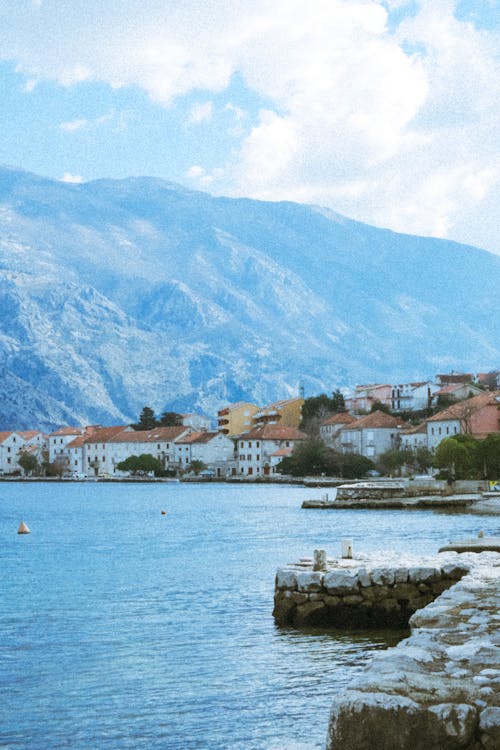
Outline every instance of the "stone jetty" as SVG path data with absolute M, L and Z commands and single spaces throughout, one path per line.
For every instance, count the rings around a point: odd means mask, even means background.
M 326 626 L 359 628 L 382 627 L 406 627 L 412 614 L 432 601 L 469 571 L 470 566 L 455 556 L 451 558 L 442 556 L 427 560 L 407 558 L 405 563 L 385 557 L 358 555 L 353 559 L 327 560 L 324 570 L 314 570 L 313 560 L 305 560 L 279 568 L 276 576 L 273 614 L 277 623 L 296 627 L 309 626 Z
M 279 569 L 276 577 L 275 616 L 278 623 L 290 625 L 314 624 L 366 627 L 410 624 L 411 635 L 393 648 L 377 653 L 366 668 L 353 676 L 348 688 L 335 696 L 328 728 L 327 750 L 496 750 L 500 747 L 500 590 L 500 554 L 488 551 L 467 553 L 445 552 L 428 559 L 388 559 L 387 554 L 348 560 L 325 560 L 321 555 Z
M 480 497 L 479 493 L 451 495 L 447 492 L 446 484 L 442 482 L 432 482 L 424 483 L 405 481 L 379 481 L 370 482 L 360 482 L 339 485 L 334 493 L 325 492 L 321 497 L 303 501 L 302 508 L 309 509 L 397 509 L 464 508 L 472 505 L 474 501 Z

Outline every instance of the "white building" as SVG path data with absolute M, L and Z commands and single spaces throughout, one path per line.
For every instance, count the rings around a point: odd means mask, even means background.
M 71 427 L 63 427 L 49 434 L 49 463 L 56 463 L 58 462 L 63 463 L 68 461 L 68 455 L 66 450 L 66 446 L 73 441 L 76 437 L 85 435 L 86 428 L 82 427 Z
M 428 381 L 424 382 L 417 382 L 392 385 L 391 390 L 391 401 L 390 408 L 394 411 L 416 411 L 430 408 L 432 404 L 434 394 L 439 390 L 440 386 Z
M 44 453 L 48 448 L 48 443 L 47 436 L 39 431 L 33 430 L 31 431 L 12 431 L 0 432 L 0 473 L 7 474 L 22 471 L 18 462 L 20 455 L 23 451 L 34 455 L 40 465 L 44 459 Z
M 277 424 L 268 424 L 254 429 L 240 435 L 237 440 L 237 469 L 239 475 L 248 476 L 267 476 L 275 473 L 277 465 L 285 455 L 290 455 L 296 445 L 307 438 L 306 434 L 292 427 L 281 426 Z
M 175 446 L 176 440 L 192 432 L 191 427 L 182 426 L 158 427 L 148 431 L 137 431 L 128 426 L 118 426 L 99 429 L 90 435 L 83 443 L 83 458 L 84 472 L 91 476 L 109 476 L 124 475 L 116 466 L 133 455 L 149 454 L 161 462 L 164 469 L 174 466 L 176 461 Z
M 408 427 L 401 430 L 401 448 L 404 449 L 416 451 L 419 447 L 427 447 L 427 427 L 425 422 L 417 426 Z
M 347 412 L 343 412 L 334 415 L 325 420 L 320 427 L 320 438 L 328 447 L 340 450 L 340 430 L 344 427 L 353 422 L 357 419 Z
M 234 457 L 234 441 L 221 432 L 214 432 L 198 431 L 179 438 L 175 444 L 175 450 L 176 460 L 180 468 L 185 469 L 194 461 L 199 461 L 205 464 L 209 468 L 213 468 L 219 476 L 224 474 L 228 463 L 232 461 Z
M 375 411 L 355 421 L 340 430 L 340 442 L 343 453 L 353 453 L 362 455 L 373 460 L 386 451 L 401 447 L 401 431 L 408 425 L 401 420 L 393 416 L 380 411 Z

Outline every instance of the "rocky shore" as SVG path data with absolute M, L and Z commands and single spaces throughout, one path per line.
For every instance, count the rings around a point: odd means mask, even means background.
M 430 558 L 392 558 L 387 554 L 353 559 L 325 560 L 319 551 L 313 560 L 306 559 L 279 569 L 276 578 L 274 615 L 278 624 L 297 626 L 315 624 L 349 627 L 410 626 L 412 634 L 393 648 L 378 653 L 363 672 L 353 677 L 349 687 L 334 698 L 328 730 L 327 750 L 494 750 L 500 748 L 500 613 L 500 554 L 493 552 L 467 553 L 445 552 Z

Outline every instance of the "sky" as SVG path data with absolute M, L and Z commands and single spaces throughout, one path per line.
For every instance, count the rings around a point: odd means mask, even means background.
M 494 0 L 108 0 L 0 0 L 0 163 L 56 179 L 78 182 L 104 177 L 153 176 L 218 195 L 243 196 L 266 200 L 291 200 L 324 206 L 357 220 L 403 232 L 452 239 L 500 253 L 498 210 L 500 203 L 500 1 Z

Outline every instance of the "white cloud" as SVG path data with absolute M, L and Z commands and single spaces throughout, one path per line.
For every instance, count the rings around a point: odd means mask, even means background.
M 66 131 L 70 132 L 74 132 L 79 130 L 86 129 L 89 125 L 89 121 L 83 118 L 79 118 L 73 120 L 60 123 L 60 129 Z
M 51 79 L 67 86 L 84 81 L 104 81 L 113 87 L 136 86 L 146 91 L 152 100 L 168 107 L 177 96 L 195 91 L 216 94 L 228 87 L 234 74 L 267 103 L 251 128 L 233 130 L 240 144 L 217 169 L 187 176 L 217 191 L 274 199 L 291 198 L 325 204 L 359 219 L 409 231 L 455 236 L 472 241 L 488 228 L 487 243 L 500 249 L 492 218 L 483 213 L 500 200 L 500 172 L 498 122 L 500 102 L 497 35 L 456 19 L 456 0 L 317 0 L 312 4 L 303 0 L 204 0 L 162 0 L 128 0 L 126 16 L 118 0 L 89 0 L 54 11 L 47 3 L 27 13 L 27 0 L 19 0 L 9 11 L 0 42 L 0 58 L 15 60 L 30 80 Z M 210 122 L 214 104 L 200 101 L 185 115 L 191 123 Z M 407 5 L 408 14 L 395 31 L 388 27 L 388 11 L 403 17 Z M 240 121 L 245 102 L 232 99 L 226 107 Z M 82 118 L 60 125 L 70 132 L 86 126 Z
M 208 101 L 204 103 L 195 103 L 191 108 L 189 115 L 188 121 L 193 124 L 198 124 L 202 122 L 211 121 L 213 114 L 213 106 L 212 102 Z
M 205 175 L 205 169 L 202 167 L 198 165 L 192 165 L 188 170 L 186 174 L 187 177 L 191 179 L 197 179 Z
M 66 172 L 63 175 L 60 179 L 61 183 L 62 182 L 78 184 L 85 182 L 82 176 Z

